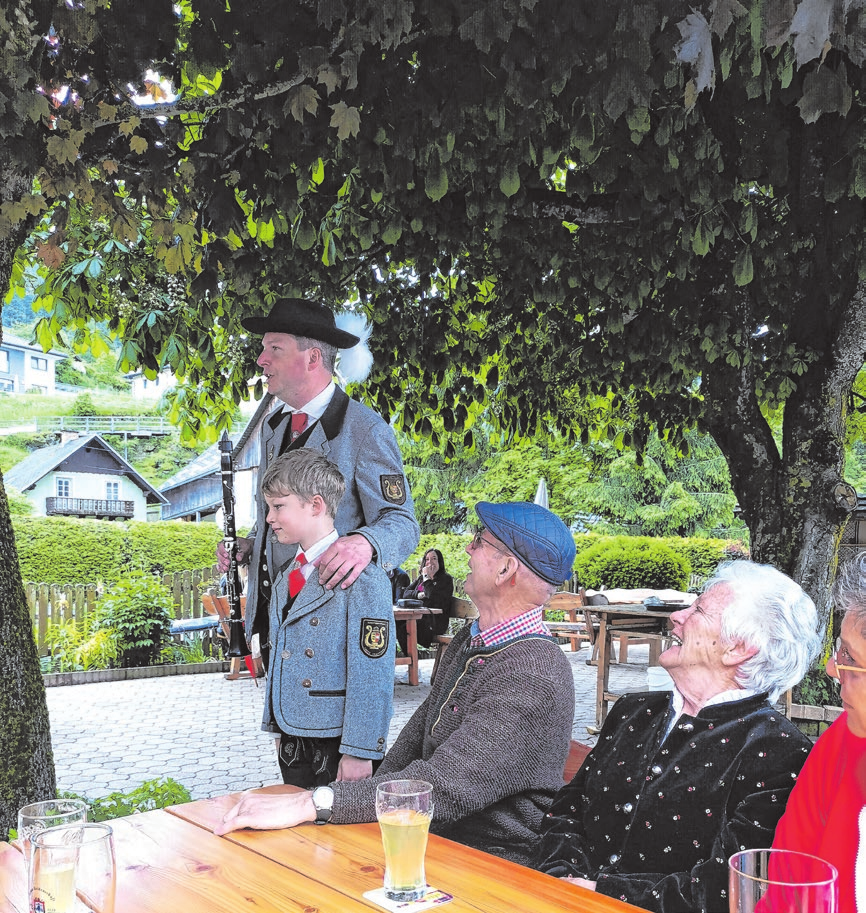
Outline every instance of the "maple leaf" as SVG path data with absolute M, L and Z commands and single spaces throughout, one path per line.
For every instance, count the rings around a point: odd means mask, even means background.
M 54 243 L 37 241 L 36 246 L 36 254 L 49 269 L 56 269 L 61 266 L 66 257 L 65 251 Z
M 140 118 L 136 117 L 132 117 L 119 125 L 120 132 L 126 135 L 131 135 L 141 122 Z
M 695 87 L 695 98 L 707 88 L 713 94 L 715 83 L 715 67 L 710 26 L 701 12 L 694 12 L 676 24 L 681 34 L 681 40 L 674 49 L 678 61 L 692 65 L 696 71 L 694 79 Z
M 320 68 L 318 72 L 318 82 L 326 86 L 327 95 L 330 95 L 337 87 L 340 83 L 342 78 L 338 71 L 329 65 Z
M 307 84 L 303 84 L 291 90 L 288 96 L 284 111 L 288 110 L 296 121 L 302 124 L 305 110 L 315 116 L 318 110 L 319 96 L 315 89 Z
M 140 136 L 133 136 L 130 140 L 130 147 L 133 152 L 139 154 L 143 154 L 147 149 L 149 144 L 145 138 Z
M 337 128 L 337 135 L 340 140 L 346 139 L 350 136 L 356 136 L 360 128 L 360 115 L 358 107 L 348 106 L 342 100 L 336 104 L 331 106 L 332 114 L 330 126 Z
M 106 159 L 101 162 L 103 170 L 106 174 L 113 174 L 117 173 L 118 169 L 118 163 L 110 159 Z
M 802 0 L 795 13 L 791 26 L 797 67 L 802 66 L 811 60 L 824 55 L 829 48 L 830 30 L 830 20 L 835 0 Z

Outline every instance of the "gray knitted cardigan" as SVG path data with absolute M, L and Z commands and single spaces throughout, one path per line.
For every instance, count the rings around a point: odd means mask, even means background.
M 573 679 L 569 662 L 555 642 L 545 636 L 524 636 L 497 647 L 470 649 L 468 627 L 457 634 L 444 657 L 431 692 L 398 736 L 372 780 L 335 783 L 334 824 L 375 821 L 375 785 L 384 779 L 415 778 L 433 783 L 435 809 L 431 830 L 437 834 L 523 864 L 531 859 L 541 823 L 563 781 L 563 771 L 569 747 L 574 712 Z

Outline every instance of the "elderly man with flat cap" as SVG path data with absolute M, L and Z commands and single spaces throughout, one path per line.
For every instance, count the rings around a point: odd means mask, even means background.
M 337 511 L 335 525 L 340 538 L 321 555 L 304 556 L 307 562 L 315 563 L 321 583 L 328 589 L 350 586 L 372 560 L 378 561 L 386 571 L 398 567 L 419 543 L 419 530 L 394 431 L 375 411 L 349 398 L 333 381 L 337 352 L 358 346 L 359 337 L 338 327 L 331 309 L 306 299 L 288 298 L 277 301 L 266 316 L 244 318 L 242 327 L 262 337 L 262 351 L 257 360 L 271 395 L 280 401 L 262 425 L 259 480 L 276 457 L 287 450 L 305 447 L 318 451 L 339 468 L 346 481 L 346 492 Z M 238 562 L 250 564 L 245 629 L 250 637 L 258 632 L 266 667 L 269 659 L 268 607 L 272 577 L 294 557 L 297 548 L 280 544 L 267 535 L 266 506 L 260 487 L 256 494 L 257 520 L 249 538 L 238 540 Z M 221 544 L 217 553 L 223 570 L 228 563 Z
M 470 571 L 464 587 L 479 611 L 478 620 L 458 633 L 445 654 L 430 693 L 401 732 L 372 779 L 336 783 L 310 791 L 275 794 L 246 794 L 227 814 L 215 831 L 221 835 L 240 828 L 278 829 L 306 822 L 354 823 L 375 821 L 375 786 L 384 779 L 416 778 L 432 783 L 435 809 L 431 826 L 434 833 L 520 863 L 530 861 L 541 823 L 560 785 L 569 748 L 574 708 L 573 679 L 569 662 L 542 622 L 542 605 L 571 573 L 576 548 L 566 525 L 547 509 L 530 503 L 479 503 L 476 509 L 483 526 L 468 546 Z

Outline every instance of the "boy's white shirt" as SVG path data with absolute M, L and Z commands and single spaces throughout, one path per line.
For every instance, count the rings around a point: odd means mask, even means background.
M 303 551 L 307 563 L 300 567 L 305 579 L 309 579 L 314 569 L 314 561 L 322 554 L 326 551 L 329 546 L 339 538 L 338 532 L 334 529 L 333 531 L 313 544 L 309 549 Z

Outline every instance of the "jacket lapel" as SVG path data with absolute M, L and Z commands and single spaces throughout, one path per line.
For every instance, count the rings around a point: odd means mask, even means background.
M 334 590 L 325 590 L 319 582 L 317 572 L 314 572 L 306 582 L 288 611 L 284 623 L 290 623 L 308 614 L 321 608 L 333 598 L 335 594 Z

